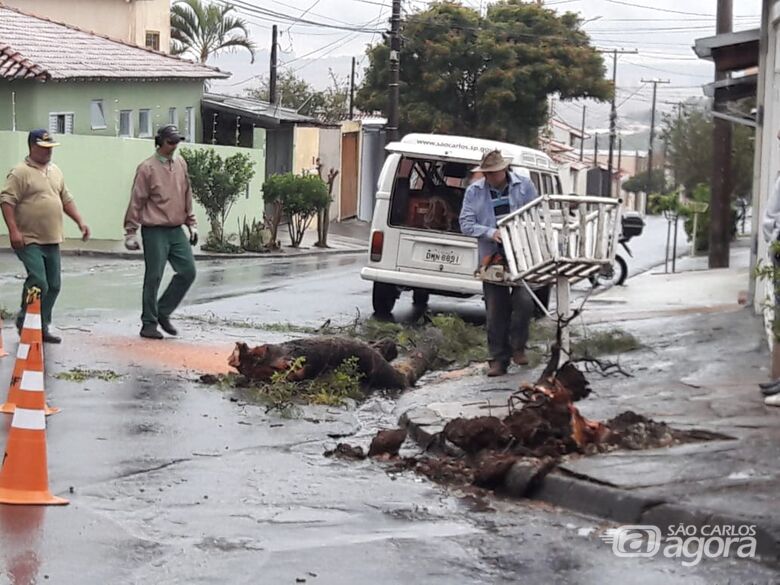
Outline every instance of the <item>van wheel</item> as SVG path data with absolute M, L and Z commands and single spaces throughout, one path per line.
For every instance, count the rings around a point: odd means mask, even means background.
M 387 317 L 391 315 L 394 306 L 399 294 L 398 288 L 396 286 L 384 283 L 374 282 L 372 296 L 373 308 L 376 315 L 383 317 Z
M 424 308 L 428 306 L 430 294 L 428 291 L 420 289 L 413 289 L 413 303 L 414 307 L 419 308 Z

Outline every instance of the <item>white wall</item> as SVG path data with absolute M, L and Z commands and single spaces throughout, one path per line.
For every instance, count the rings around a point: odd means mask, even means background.
M 780 149 L 776 136 L 780 126 L 780 64 L 776 58 L 780 49 L 780 4 L 775 3 L 769 14 L 766 22 L 768 33 L 767 51 L 760 56 L 764 62 L 760 67 L 759 91 L 763 92 L 759 99 L 759 103 L 763 98 L 764 108 L 763 127 L 758 129 L 756 134 L 758 165 L 754 178 L 753 217 L 753 225 L 756 236 L 754 249 L 756 261 L 768 261 L 768 244 L 764 239 L 761 228 L 761 220 L 776 177 L 780 169 Z M 769 320 L 772 316 L 766 313 L 767 303 L 772 297 L 772 284 L 765 281 L 755 282 L 754 307 L 757 313 L 765 312 Z
M 330 210 L 330 219 L 334 220 L 339 217 L 340 192 L 341 178 L 340 174 L 341 158 L 341 132 L 339 128 L 320 128 L 319 147 L 319 156 L 322 166 L 322 171 L 323 179 L 327 180 L 330 169 L 336 169 L 339 173 L 336 178 L 331 195 L 333 199 Z

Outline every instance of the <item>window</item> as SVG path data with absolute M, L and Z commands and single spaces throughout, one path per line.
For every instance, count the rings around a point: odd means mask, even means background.
M 536 189 L 538 195 L 542 195 L 541 182 L 540 175 L 537 171 L 533 171 L 529 174 L 531 175 L 531 179 Z
M 175 107 L 170 107 L 168 113 L 168 123 L 171 124 L 179 126 L 178 125 L 178 117 L 177 108 Z
M 149 137 L 152 135 L 151 120 L 151 115 L 149 109 L 140 109 L 139 112 L 138 133 L 139 137 Z
M 551 195 L 555 194 L 555 190 L 553 184 L 553 180 L 552 176 L 544 172 L 542 175 L 544 194 L 547 195 Z
M 72 134 L 74 125 L 74 113 L 49 113 L 49 132 L 53 134 Z
M 145 47 L 156 51 L 160 51 L 160 33 L 157 31 L 146 31 L 145 40 Z
M 195 121 L 194 116 L 194 107 L 186 107 L 185 130 L 185 137 L 188 142 L 192 142 L 193 141 Z
M 420 158 L 404 158 L 399 164 L 393 187 L 390 217 L 390 224 L 394 226 L 453 233 L 461 233 L 458 219 L 466 186 L 469 184 L 469 172 L 471 165 Z
M 103 99 L 93 99 L 91 102 L 90 112 L 91 126 L 92 130 L 105 129 L 106 127 L 106 122 Z
M 121 110 L 119 118 L 119 136 L 124 137 L 132 137 L 133 133 L 132 110 Z

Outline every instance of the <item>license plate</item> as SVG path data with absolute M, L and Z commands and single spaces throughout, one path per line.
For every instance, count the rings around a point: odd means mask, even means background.
M 425 255 L 425 261 L 433 263 L 455 265 L 461 265 L 461 256 L 451 251 L 432 249 L 427 249 Z

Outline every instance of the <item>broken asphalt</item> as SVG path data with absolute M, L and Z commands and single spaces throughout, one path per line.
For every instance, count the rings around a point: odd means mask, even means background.
M 583 318 L 590 332 L 619 327 L 639 338 L 642 349 L 614 357 L 634 377 L 624 378 L 588 376 L 595 393 L 576 405 L 585 417 L 604 421 L 628 409 L 680 429 L 702 429 L 726 435 L 728 439 L 640 451 L 620 451 L 590 456 L 569 457 L 545 480 L 532 498 L 626 524 L 650 524 L 663 527 L 680 524 L 755 524 L 758 531 L 758 552 L 766 558 L 777 558 L 780 552 L 780 509 L 775 505 L 780 486 L 780 409 L 765 406 L 756 384 L 768 379 L 769 356 L 763 322 L 751 309 L 738 304 L 739 293 L 748 283 L 748 249 L 740 246 L 733 251 L 730 269 L 706 270 L 706 258 L 682 259 L 677 275 L 652 270 L 589 300 Z M 541 372 L 513 367 L 506 378 L 490 379 L 472 370 L 468 376 L 434 375 L 417 391 L 402 396 L 398 409 L 402 426 L 406 425 L 423 446 L 453 418 L 507 414 L 507 398 L 523 381 L 534 382 Z M 509 495 L 516 491 L 511 472 L 502 487 Z

